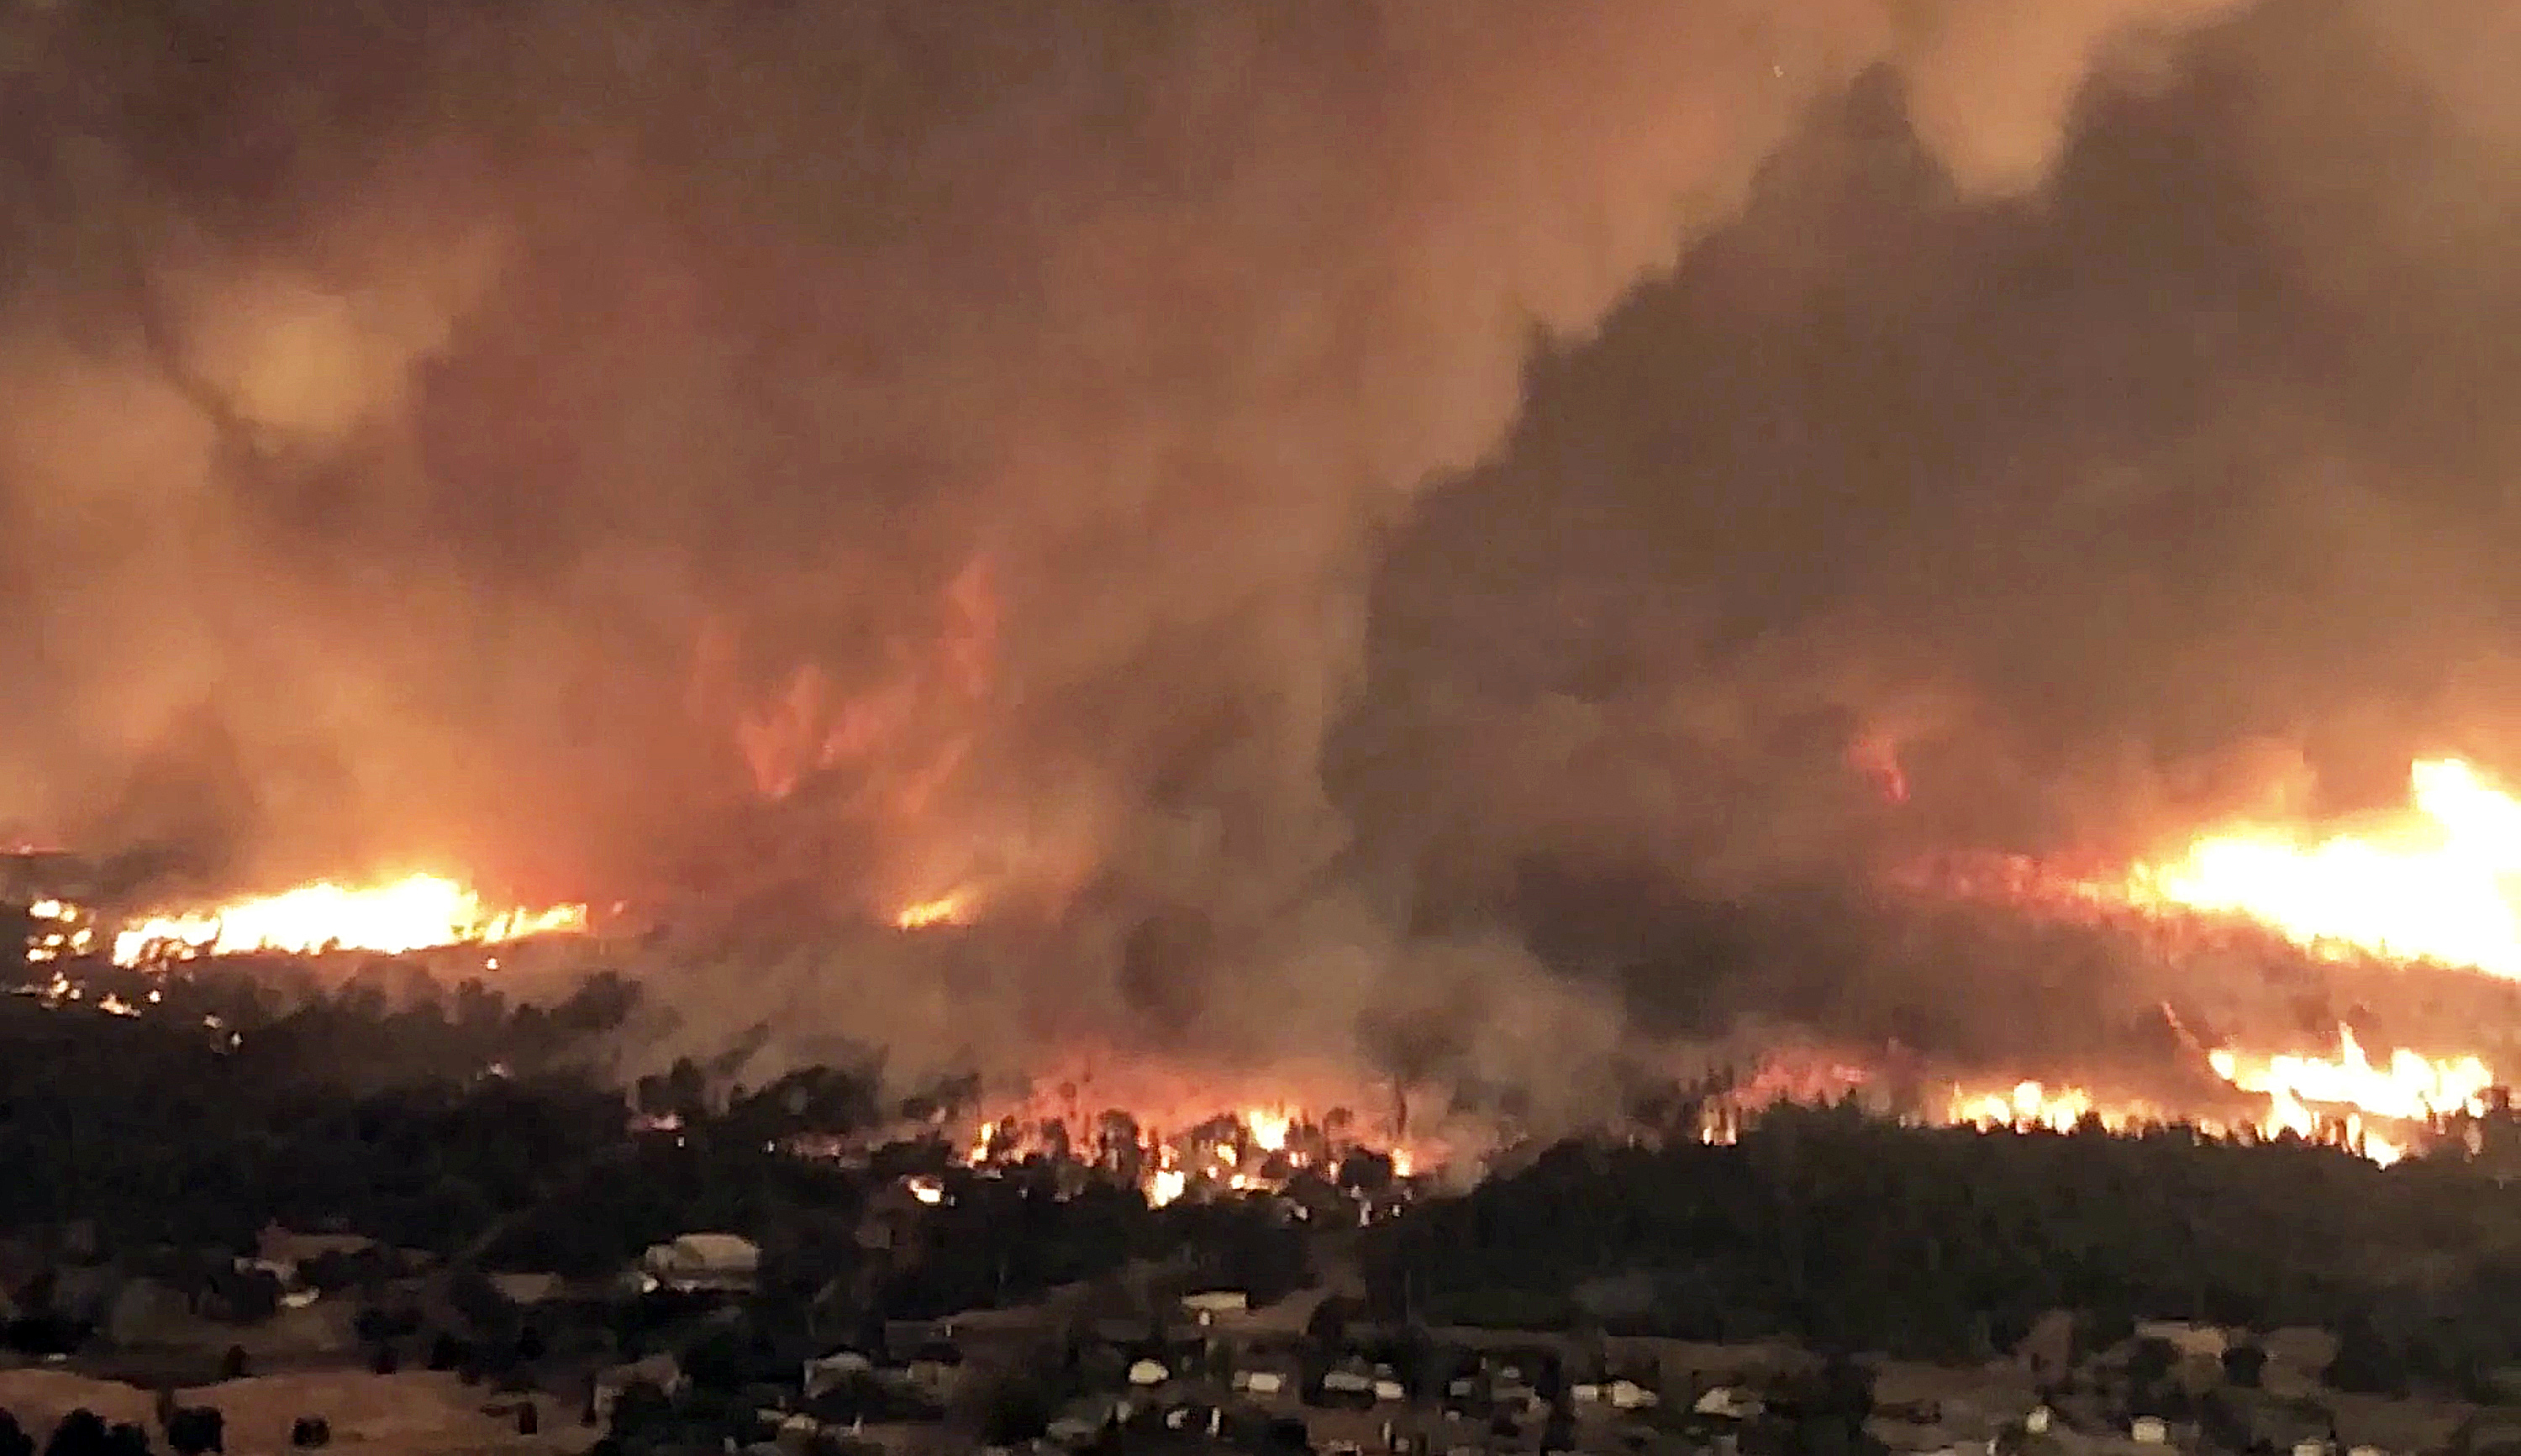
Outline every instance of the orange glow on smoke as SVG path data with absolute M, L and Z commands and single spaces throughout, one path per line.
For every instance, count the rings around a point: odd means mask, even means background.
M 416 875 L 387 885 L 355 889 L 322 882 L 264 898 L 245 900 L 203 911 L 158 916 L 132 926 L 115 936 L 113 960 L 127 967 L 153 958 L 238 954 L 260 951 L 304 954 L 333 948 L 394 954 L 459 944 L 507 942 L 538 934 L 582 931 L 587 924 L 584 905 L 566 905 L 537 910 L 488 911 L 475 893 L 450 881 L 428 875 Z
M 986 559 L 974 559 L 946 583 L 928 627 L 888 642 L 885 655 L 840 678 L 815 660 L 776 665 L 748 660 L 743 634 L 732 620 L 714 620 L 698 635 L 688 705 L 703 719 L 725 726 L 756 793 L 772 801 L 788 799 L 808 782 L 827 775 L 845 781 L 850 810 L 904 820 L 917 817 L 964 764 L 974 745 L 975 707 L 992 688 L 1000 611 Z
M 1909 799 L 1909 786 L 1895 744 L 1887 737 L 1868 735 L 1855 741 L 1848 750 L 1848 762 L 1887 802 L 1903 805 Z
M 2323 837 L 2284 827 L 2242 826 L 2202 836 L 2172 860 L 2138 867 L 2129 878 L 2125 892 L 2133 903 L 2247 917 L 2276 930 L 2306 947 L 2348 946 L 2396 959 L 2436 961 L 2521 979 L 2521 803 L 2462 760 L 2418 761 L 2411 771 L 2411 807 L 2367 833 Z

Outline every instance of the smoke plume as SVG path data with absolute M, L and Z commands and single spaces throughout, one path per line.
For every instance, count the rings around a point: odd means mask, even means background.
M 2412 747 L 2496 748 L 2516 434 L 2494 387 L 2521 370 L 2506 236 L 2517 118 L 2499 81 L 2521 39 L 2494 5 L 1940 0 L 1030 4 L 567 0 L 281 7 L 231 0 L 19 0 L 0 8 L 0 588 L 23 627 L 0 641 L 0 821 L 104 852 L 152 848 L 198 887 L 437 867 L 514 891 L 886 916 L 903 903 L 963 894 L 984 924 L 959 937 L 762 929 L 673 953 L 691 1042 L 757 1024 L 1006 1065 L 1050 1039 L 1198 1046 L 1260 1065 L 1292 1049 L 1593 1093 L 1568 1071 L 1629 1048 L 1690 978 L 1546 953 L 1553 894 L 1618 921 L 1651 901 L 1830 892 L 1881 852 L 2115 842 L 2304 764 L 2327 795 L 2392 790 Z M 1860 741 L 1908 781 L 1896 808 L 1846 760 Z

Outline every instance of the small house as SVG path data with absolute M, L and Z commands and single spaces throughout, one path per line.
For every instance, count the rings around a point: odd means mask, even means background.
M 550 1302 L 562 1297 L 565 1292 L 565 1284 L 559 1275 L 547 1273 L 490 1273 L 486 1279 L 492 1289 L 508 1301 L 519 1306 L 529 1307 Z
M 2181 1356 L 2199 1356 L 2220 1360 L 2229 1345 L 2229 1338 L 2222 1328 L 2176 1321 L 2147 1321 L 2136 1324 L 2133 1332 L 2137 1340 L 2158 1340 L 2170 1345 Z
M 1744 1388 L 1727 1386 L 1716 1386 L 1702 1393 L 1691 1408 L 1698 1415 L 1737 1421 L 1750 1419 L 1763 1413 L 1765 1405 L 1757 1395 Z
M 843 1349 L 821 1357 L 804 1361 L 802 1374 L 802 1388 L 808 1398 L 816 1397 L 856 1381 L 871 1377 L 874 1369 L 872 1360 L 857 1351 Z
M 1202 1328 L 1212 1327 L 1221 1320 L 1248 1313 L 1250 1301 L 1247 1292 L 1236 1290 L 1215 1290 L 1196 1293 L 1183 1297 L 1179 1302 L 1183 1311 L 1189 1315 L 1195 1325 Z
M 642 1269 L 665 1288 L 686 1292 L 747 1292 L 752 1289 L 758 1271 L 760 1251 L 757 1246 L 739 1236 L 721 1233 L 688 1233 L 665 1244 L 652 1246 L 642 1258 Z
M 1375 1378 L 1370 1371 L 1352 1360 L 1324 1374 L 1320 1382 L 1319 1402 L 1327 1406 L 1364 1410 L 1375 1402 Z
M 342 1234 L 298 1234 L 272 1223 L 259 1231 L 254 1262 L 267 1267 L 286 1283 L 296 1280 L 299 1265 L 325 1258 L 367 1253 L 376 1249 L 375 1241 L 364 1236 Z
M 673 1354 L 661 1352 L 630 1363 L 610 1368 L 597 1375 L 592 1393 L 592 1405 L 599 1420 L 608 1419 L 621 1392 L 636 1385 L 646 1384 L 670 1396 L 684 1388 L 685 1379 Z

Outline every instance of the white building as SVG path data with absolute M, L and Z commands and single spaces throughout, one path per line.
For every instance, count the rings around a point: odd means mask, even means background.
M 721 1233 L 690 1233 L 647 1250 L 642 1261 L 643 1270 L 665 1287 L 684 1291 L 716 1290 L 734 1292 L 751 1290 L 758 1271 L 760 1251 L 757 1246 L 738 1236 Z

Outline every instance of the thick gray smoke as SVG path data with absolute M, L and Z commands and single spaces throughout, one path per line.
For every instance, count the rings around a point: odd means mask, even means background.
M 2023 195 L 1975 193 L 1925 141 L 1930 105 L 1877 73 L 1818 109 L 1761 175 L 1741 213 L 1616 313 L 1596 340 L 1541 364 L 1509 449 L 1419 513 L 1377 584 L 1374 698 L 1350 735 L 1359 783 L 1433 912 L 1475 919 L 1502 902 L 1566 963 L 1617 978 L 1632 1019 L 1708 1030 L 1754 1011 L 2001 1064 L 2003 1047 L 2088 1068 L 2106 1041 L 2159 1035 L 2158 999 L 2205 999 L 2267 1033 L 2326 1036 L 2339 1015 L 2388 1013 L 2424 1045 L 2476 1040 L 2479 1017 L 2415 1004 L 2469 991 L 2383 986 L 2337 970 L 2164 963 L 2139 942 L 1885 919 L 1842 892 L 1861 867 L 1955 845 L 2110 857 L 2238 810 L 2338 813 L 2403 801 L 2411 757 L 2452 751 L 2511 769 L 2512 506 L 2521 440 L 2496 401 L 2521 375 L 2515 275 L 2498 241 L 2515 221 L 2521 111 L 2486 78 L 2521 42 L 2505 9 L 2267 4 L 2232 13 L 2085 93 L 2047 181 Z M 1896 751 L 1909 796 L 1895 805 L 1848 762 L 1852 744 Z
M 691 1039 L 757 1021 L 1012 1063 L 1048 1037 L 1189 1042 L 1260 1062 L 1296 1046 L 1556 1085 L 1632 1034 L 1624 1000 L 1536 966 L 1529 865 L 1648 872 L 1707 894 L 1840 880 L 1876 847 L 2120 835 L 2269 741 L 2352 785 L 2426 733 L 2482 731 L 2498 697 L 2504 469 L 2520 440 L 2489 387 L 2514 375 L 2500 69 L 2516 43 L 2494 7 L 1970 0 L 1266 3 L 546 0 L 280 6 L 233 0 L 19 1 L 0 8 L 0 587 L 23 626 L 0 643 L 0 818 L 95 849 L 154 848 L 205 885 L 436 866 L 533 895 L 788 892 L 865 912 L 964 888 L 991 923 L 975 934 L 831 944 L 775 928 L 686 963 Z M 1898 747 L 1915 794 L 1893 815 L 1843 763 L 1856 738 Z

